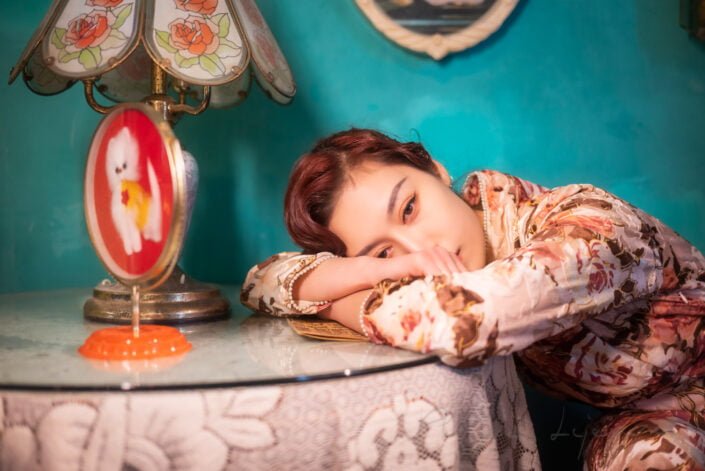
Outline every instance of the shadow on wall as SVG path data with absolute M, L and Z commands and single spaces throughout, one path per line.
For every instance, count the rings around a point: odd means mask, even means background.
M 297 157 L 309 147 L 313 141 L 323 134 L 308 103 L 297 96 L 290 105 L 283 107 L 266 98 L 257 85 L 253 84 L 249 98 L 237 108 L 222 110 L 209 110 L 201 116 L 177 127 L 177 131 L 183 146 L 194 154 L 199 162 L 200 184 L 191 225 L 182 256 L 182 265 L 193 277 L 213 282 L 230 283 L 241 282 L 248 268 L 272 254 L 262 252 L 268 247 L 293 249 L 284 229 L 282 200 L 290 169 Z
M 297 54 L 292 44 L 302 42 L 301 32 L 291 25 L 274 2 L 258 2 L 259 6 L 290 65 L 298 90 L 292 102 L 284 107 L 269 99 L 254 79 L 247 99 L 237 107 L 220 110 L 210 109 L 197 118 L 185 117 L 176 129 L 183 146 L 192 152 L 199 162 L 200 184 L 191 226 L 184 248 L 181 263 L 190 275 L 205 281 L 224 283 L 241 283 L 250 267 L 272 255 L 273 251 L 298 250 L 288 236 L 283 219 L 283 198 L 290 170 L 297 158 L 330 130 L 317 111 L 315 78 L 311 74 L 320 58 L 310 54 Z

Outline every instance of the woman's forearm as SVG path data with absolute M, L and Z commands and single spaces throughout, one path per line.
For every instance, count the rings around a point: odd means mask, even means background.
M 379 270 L 377 258 L 363 256 L 359 257 L 334 258 L 325 261 L 312 270 L 301 276 L 293 286 L 293 294 L 295 299 L 304 299 L 312 301 L 330 301 L 337 300 L 349 295 L 371 287 L 378 281 L 375 274 Z
M 276 254 L 251 268 L 248 272 L 241 293 L 241 302 L 252 309 L 268 312 L 277 316 L 292 314 L 311 314 L 318 313 L 332 302 L 374 286 L 385 279 L 398 280 L 408 276 L 447 274 L 466 270 L 459 258 L 439 247 L 389 258 L 379 258 L 368 256 L 335 258 L 332 253 L 324 252 L 313 255 L 306 255 L 295 252 L 284 252 Z
M 324 310 L 317 314 L 320 317 L 334 320 L 347 327 L 361 333 L 360 318 L 360 309 L 362 304 L 371 292 L 371 289 L 366 289 L 346 296 L 333 302 Z
M 303 299 L 311 301 L 333 301 L 365 289 L 371 288 L 381 281 L 387 279 L 397 280 L 407 276 L 439 275 L 467 271 L 457 255 L 437 246 L 433 248 L 391 258 L 379 258 L 368 256 L 333 258 L 324 261 L 314 268 L 304 274 L 293 284 L 293 299 Z

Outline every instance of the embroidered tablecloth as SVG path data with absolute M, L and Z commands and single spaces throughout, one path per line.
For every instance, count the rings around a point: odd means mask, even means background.
M 454 369 L 438 363 L 435 359 L 366 343 L 318 342 L 296 336 L 281 320 L 250 316 L 236 307 L 232 320 L 184 328 L 195 349 L 184 358 L 157 369 L 133 364 L 131 370 L 105 371 L 105 365 L 90 364 L 75 354 L 75 348 L 97 325 L 82 321 L 75 311 L 86 291 L 70 291 L 30 295 L 4 295 L 0 297 L 0 456 L 1 470 L 178 470 L 319 469 L 362 470 L 519 470 L 540 469 L 535 439 L 523 391 L 511 358 L 495 358 L 482 368 Z

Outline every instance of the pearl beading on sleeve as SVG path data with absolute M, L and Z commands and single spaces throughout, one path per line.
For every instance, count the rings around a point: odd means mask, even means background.
M 298 313 L 303 314 L 302 309 L 299 305 L 299 302 L 294 299 L 293 292 L 293 286 L 300 277 L 319 266 L 323 262 L 337 257 L 333 254 L 326 253 L 326 254 L 319 254 L 315 260 L 296 272 L 286 280 L 287 286 L 287 298 L 285 304 L 288 309 Z M 310 304 L 316 306 L 321 306 L 331 303 L 330 299 L 323 301 L 309 301 Z
M 489 206 L 487 202 L 486 188 L 486 184 L 481 178 L 479 181 L 479 188 L 483 214 L 483 232 L 485 248 L 485 253 L 487 254 L 490 248 L 489 235 L 488 228 L 489 230 Z
M 370 297 L 374 292 L 372 292 L 367 295 L 363 301 L 360 306 L 358 318 L 360 326 L 360 332 L 368 339 L 370 339 L 370 336 L 364 322 L 365 307 Z

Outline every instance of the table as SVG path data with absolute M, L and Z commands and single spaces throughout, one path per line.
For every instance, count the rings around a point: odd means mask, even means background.
M 284 320 L 252 315 L 237 302 L 238 287 L 223 287 L 234 307 L 232 319 L 181 327 L 194 349 L 183 357 L 156 362 L 105 363 L 85 360 L 77 354 L 76 349 L 92 331 L 105 325 L 82 320 L 81 307 L 91 290 L 81 289 L 0 295 L 0 469 L 171 470 L 277 469 L 480 469 L 523 470 L 540 468 L 535 439 L 522 388 L 511 357 L 495 358 L 479 369 L 453 369 L 440 364 L 435 357 L 362 342 L 329 342 L 306 339 L 293 333 Z

